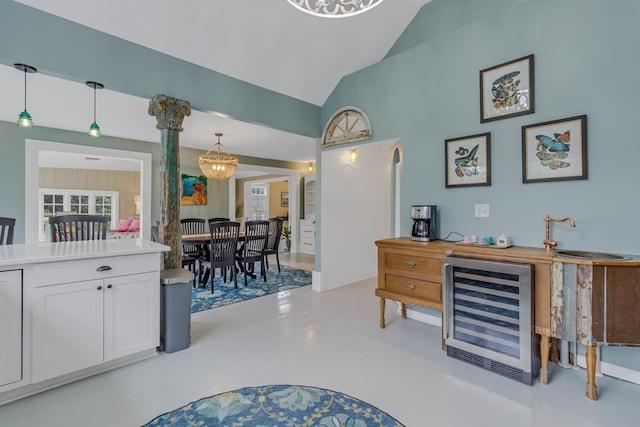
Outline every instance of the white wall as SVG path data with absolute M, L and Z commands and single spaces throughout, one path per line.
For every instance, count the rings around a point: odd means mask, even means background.
M 392 150 L 396 140 L 378 142 L 356 145 L 358 152 L 358 160 L 355 164 L 349 163 L 348 156 L 352 147 L 347 146 L 321 152 L 321 226 L 320 287 L 314 281 L 314 290 L 328 290 L 377 275 L 377 249 L 374 243 L 378 239 L 392 237 L 391 219 L 392 207 Z

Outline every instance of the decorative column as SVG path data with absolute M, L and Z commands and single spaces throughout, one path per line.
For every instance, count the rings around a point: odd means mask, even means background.
M 183 131 L 182 124 L 183 118 L 191 114 L 190 103 L 163 95 L 157 95 L 149 101 L 148 114 L 156 117 L 157 121 L 156 129 L 161 130 L 161 174 L 162 178 L 161 191 L 162 196 L 160 230 L 163 243 L 171 247 L 171 251 L 165 254 L 164 269 L 182 268 L 181 226 L 180 221 L 180 191 L 179 132 Z

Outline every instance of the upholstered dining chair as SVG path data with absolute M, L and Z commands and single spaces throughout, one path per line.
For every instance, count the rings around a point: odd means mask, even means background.
M 101 215 L 71 214 L 69 215 L 61 215 L 49 217 L 49 222 L 52 235 L 51 242 L 77 241 L 92 240 L 105 240 L 109 217 Z
M 230 270 L 234 283 L 235 288 L 237 288 L 237 275 L 235 265 L 235 258 L 238 245 L 240 224 L 236 222 L 228 221 L 219 221 L 210 223 L 210 229 L 211 237 L 208 257 L 202 257 L 200 261 L 201 267 L 204 271 L 202 282 L 206 286 L 210 274 L 211 280 L 211 292 L 214 293 L 214 286 L 215 272 L 216 268 L 221 268 L 221 278 L 226 282 L 226 270 Z
M 266 268 L 264 258 L 264 251 L 269 233 L 269 222 L 265 220 L 254 220 L 245 222 L 245 230 L 243 243 L 240 249 L 236 255 L 236 260 L 239 264 L 244 275 L 245 287 L 247 284 L 247 274 L 252 273 L 256 262 L 260 262 L 261 266 L 261 274 L 264 281 L 267 282 Z
M 13 244 L 13 238 L 16 218 L 0 217 L 0 245 L 9 245 Z
M 203 246 L 204 245 L 188 243 L 182 243 L 182 268 L 186 267 L 198 277 L 200 277 L 199 265 L 198 265 L 200 258 L 204 255 Z M 181 230 L 182 234 L 203 234 L 207 232 L 206 227 L 206 220 L 202 218 L 185 218 L 181 220 Z M 193 286 L 196 286 L 196 281 L 194 278 Z
M 284 220 L 280 217 L 277 217 L 268 219 L 269 225 L 269 234 L 267 240 L 266 246 L 264 251 L 265 263 L 268 270 L 268 255 L 272 255 L 275 254 L 278 268 L 278 272 L 281 272 L 281 268 L 279 258 L 279 246 L 281 239 L 282 229 Z

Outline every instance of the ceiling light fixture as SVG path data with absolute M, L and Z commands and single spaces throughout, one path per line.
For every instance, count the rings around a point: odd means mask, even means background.
M 217 137 L 217 142 L 214 147 L 215 152 L 209 151 L 206 154 L 199 156 L 199 166 L 204 175 L 211 179 L 219 180 L 219 181 L 228 179 L 234 175 L 238 167 L 238 159 L 233 157 L 228 153 L 222 152 L 223 147 L 220 140 L 222 133 L 214 133 Z
M 356 15 L 365 12 L 382 3 L 383 0 L 288 0 L 292 5 L 305 12 L 316 16 L 334 18 L 338 18 Z
M 20 113 L 19 117 L 17 121 L 17 125 L 21 127 L 31 128 L 33 127 L 33 123 L 31 115 L 27 112 L 27 73 L 36 73 L 37 69 L 35 67 L 25 64 L 17 63 L 13 65 L 17 69 L 24 72 L 24 111 Z
M 99 127 L 96 121 L 96 89 L 103 89 L 104 85 L 100 83 L 92 81 L 86 81 L 86 85 L 94 89 L 93 104 L 93 122 L 90 127 L 88 134 L 93 137 L 99 137 L 102 135 Z

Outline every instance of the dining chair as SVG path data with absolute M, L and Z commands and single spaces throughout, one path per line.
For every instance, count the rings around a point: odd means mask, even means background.
M 276 255 L 277 264 L 278 268 L 278 272 L 281 272 L 281 268 L 279 258 L 279 246 L 281 239 L 282 229 L 284 220 L 280 217 L 277 217 L 268 219 L 269 225 L 269 232 L 265 250 L 264 249 L 265 264 L 268 270 L 268 255 Z
M 209 225 L 214 222 L 229 221 L 230 221 L 230 218 L 220 217 L 215 217 L 207 220 L 207 221 Z
M 211 279 L 211 292 L 214 293 L 214 286 L 215 272 L 216 268 L 220 268 L 223 280 L 226 284 L 226 270 L 230 270 L 234 283 L 235 288 L 237 288 L 237 274 L 235 266 L 235 258 L 238 245 L 240 224 L 236 222 L 228 221 L 220 221 L 210 223 L 210 229 L 211 237 L 209 247 L 209 257 L 202 257 L 200 261 L 201 267 L 204 271 L 204 275 L 202 281 L 205 287 L 210 275 Z
M 184 243 L 182 245 L 182 268 L 187 267 L 197 277 L 201 277 L 199 265 L 200 258 L 206 254 L 202 244 Z M 183 218 L 181 221 L 181 230 L 182 234 L 203 234 L 207 232 L 206 227 L 206 220 L 202 218 Z M 194 279 L 193 285 L 195 288 L 197 280 Z
M 247 285 L 247 273 L 254 273 L 254 267 L 256 262 L 260 262 L 261 266 L 261 276 L 266 283 L 267 277 L 264 256 L 264 252 L 269 234 L 269 222 L 265 220 L 254 220 L 245 222 L 245 227 L 244 240 L 241 248 L 236 255 L 236 260 L 240 265 L 241 270 L 244 274 L 245 286 Z
M 60 215 L 49 217 L 49 222 L 52 235 L 51 242 L 77 241 L 94 240 L 105 240 L 109 217 L 101 215 L 71 214 L 69 215 Z
M 0 217 L 0 245 L 9 245 L 13 244 L 13 238 L 16 218 Z

